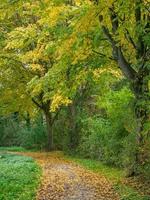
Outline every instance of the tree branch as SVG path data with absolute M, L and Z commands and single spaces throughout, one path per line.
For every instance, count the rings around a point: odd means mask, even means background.
M 109 28 L 107 28 L 104 26 L 102 26 L 102 28 L 103 32 L 107 39 L 110 43 L 112 47 L 112 55 L 113 59 L 117 61 L 118 55 L 117 56 L 118 52 L 117 49 L 116 42 L 113 38 L 108 29 Z
M 139 60 L 139 58 L 144 56 L 145 50 L 145 45 L 143 41 L 143 37 L 142 34 L 137 31 L 137 33 L 136 33 L 138 36 L 138 41 L 136 47 L 137 45 L 137 57 Z M 141 22 L 142 14 L 141 8 L 142 0 L 136 0 L 135 3 L 135 14 L 136 24 L 137 28 L 139 26 Z
M 141 5 L 142 1 L 140 0 L 136 0 L 135 3 L 135 8 L 136 6 L 135 11 L 135 15 L 136 21 L 138 24 L 141 20 Z
M 136 51 L 137 49 L 137 47 L 132 38 L 127 28 L 126 30 L 125 28 L 127 37 L 134 48 Z
M 120 67 L 124 75 L 130 80 L 134 80 L 136 76 L 137 72 L 132 68 L 129 62 L 128 63 L 126 59 L 125 58 L 125 57 L 122 52 L 121 47 L 118 47 L 118 64 Z
M 33 97 L 32 99 L 33 103 L 39 108 L 43 110 L 43 106 L 38 103 Z
M 107 57 L 105 58 L 112 60 L 116 60 L 112 57 L 109 57 L 104 54 L 100 52 L 98 52 L 94 50 L 92 50 L 93 52 L 101 56 L 102 57 Z
M 118 64 L 121 69 L 121 70 L 125 77 L 126 77 L 130 80 L 134 80 L 136 75 L 136 71 L 131 67 L 130 62 L 129 64 L 122 52 L 121 46 L 118 46 L 117 42 L 114 39 L 110 33 L 108 29 L 108 28 L 103 25 L 102 24 L 102 29 L 104 34 L 108 40 L 111 44 L 112 48 L 112 52 L 113 58 Z M 115 36 L 117 30 L 118 24 L 118 22 L 115 14 L 112 14 L 111 16 L 112 24 L 112 28 L 113 26 L 112 31 Z M 99 21 L 101 22 L 103 20 L 101 16 L 100 15 Z
M 59 108 L 59 109 L 56 113 L 54 117 L 52 119 L 51 123 L 53 124 L 57 118 L 61 110 L 61 108 Z

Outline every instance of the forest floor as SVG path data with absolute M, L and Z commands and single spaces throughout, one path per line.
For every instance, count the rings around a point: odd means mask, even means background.
M 62 152 L 53 152 L 49 153 L 43 152 L 30 152 L 27 150 L 19 148 L 0 148 L 1 173 L 3 175 L 7 174 L 7 179 L 2 180 L 3 188 L 1 183 L 0 189 L 2 189 L 2 196 L 6 196 L 2 199 L 0 195 L 0 200 L 11 200 L 15 199 L 14 195 L 21 195 L 16 199 L 21 200 L 24 200 L 24 196 L 27 193 L 28 197 L 32 193 L 37 196 L 36 200 L 106 200 L 150 200 L 150 180 L 148 181 L 139 177 L 125 178 L 124 170 L 119 169 L 108 166 L 98 161 L 76 157 L 65 156 Z M 28 158 L 34 165 L 34 159 L 37 163 L 32 171 L 29 167 L 29 163 Z M 10 193 L 6 195 L 8 189 L 13 192 L 13 196 Z M 32 174 L 36 174 L 36 182 L 34 177 L 32 178 Z M 30 193 L 26 190 L 27 187 L 31 189 Z M 18 179 L 23 176 L 27 179 Z M 40 185 L 38 186 L 37 184 L 40 180 Z M 25 188 L 24 183 L 28 183 Z M 33 182 L 33 187 L 31 188 L 30 186 Z M 23 172 L 19 173 L 21 168 Z M 42 177 L 40 172 L 42 168 Z M 39 165 L 41 169 L 38 169 L 38 165 Z M 9 173 L 6 173 L 6 168 Z M 26 199 L 34 199 L 32 198 L 25 198 Z M 2 159 L 6 157 L 8 159 Z M 27 192 L 23 192 L 24 190 Z
M 20 153 L 24 155 L 30 156 L 36 160 L 40 165 L 42 167 L 43 173 L 41 184 L 37 196 L 37 200 L 120 200 L 119 196 L 114 190 L 111 183 L 102 175 L 95 173 L 84 168 L 74 162 L 67 159 L 60 153 L 32 153 L 26 152 L 28 153 Z

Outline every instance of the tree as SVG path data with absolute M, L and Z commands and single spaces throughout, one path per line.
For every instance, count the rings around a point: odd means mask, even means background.
M 118 67 L 121 71 L 123 75 L 128 81 L 130 83 L 131 89 L 135 97 L 135 105 L 134 103 L 135 116 L 137 124 L 135 129 L 136 135 L 137 150 L 135 153 L 135 164 L 132 163 L 132 168 L 130 172 L 130 175 L 138 173 L 138 167 L 144 165 L 147 161 L 148 155 L 143 157 L 144 148 L 146 141 L 149 136 L 150 98 L 149 88 L 150 68 L 150 43 L 149 39 L 150 35 L 150 17 L 149 2 L 144 0 L 126 1 L 117 1 L 113 0 L 107 1 L 104 0 L 100 1 L 94 1 L 87 1 L 79 5 L 78 9 L 82 13 L 76 21 L 73 33 L 66 40 L 65 46 L 68 43 L 68 50 L 67 52 L 71 59 L 72 64 L 82 64 L 83 67 L 90 57 L 94 57 L 92 53 L 96 53 L 101 61 L 101 66 Z M 64 46 L 62 44 L 62 52 Z
M 87 83 L 90 84 L 93 78 L 93 74 L 98 73 L 97 69 L 111 71 L 117 73 L 122 72 L 123 78 L 127 80 L 130 85 L 135 98 L 134 106 L 136 123 L 136 136 L 137 150 L 135 153 L 135 164 L 132 163 L 132 169 L 130 174 L 134 174 L 138 172 L 138 167 L 146 163 L 147 156 L 143 155 L 146 141 L 149 136 L 149 125 L 150 103 L 149 87 L 150 65 L 149 56 L 150 58 L 150 26 L 149 3 L 145 0 L 124 1 L 120 0 L 116 1 L 112 0 L 107 1 L 103 0 L 83 0 L 73 0 L 69 1 L 63 0 L 54 0 L 34 1 L 28 0 L 25 2 L 21 0 L 13 1 L 1 1 L 0 27 L 2 31 L 0 39 L 1 48 L 0 59 L 1 72 L 0 77 L 0 89 L 4 95 L 0 103 L 4 106 L 7 102 L 11 111 L 17 111 L 25 106 L 25 111 L 28 112 L 30 106 L 35 109 L 34 105 L 44 113 L 46 119 L 48 135 L 48 149 L 53 149 L 53 135 L 52 131 L 54 122 L 62 108 L 69 105 L 70 125 L 70 129 L 75 129 L 72 137 L 76 136 L 75 111 L 75 107 L 79 103 L 78 98 L 84 94 L 83 88 L 86 88 Z M 14 97 L 16 101 L 11 102 Z
M 8 3 L 4 2 L 4 9 L 6 4 L 10 10 L 11 5 L 14 9 L 19 4 L 19 11 L 15 11 L 10 13 L 10 15 L 4 17 L 3 21 L 5 25 L 7 19 L 10 24 L 15 24 L 11 29 L 7 29 L 7 36 L 4 43 L 7 44 L 3 46 L 3 53 L 1 56 L 2 60 L 5 64 L 13 73 L 14 77 L 18 79 L 18 81 L 14 80 L 15 86 L 15 91 L 11 86 L 10 90 L 12 94 L 18 89 L 18 93 L 19 100 L 21 97 L 21 92 L 19 89 L 22 78 L 26 78 L 23 84 L 23 91 L 37 107 L 39 109 L 43 111 L 45 116 L 47 126 L 48 140 L 48 150 L 53 150 L 53 135 L 52 130 L 54 122 L 57 117 L 59 111 L 55 113 L 56 108 L 61 104 L 66 105 L 71 101 L 62 95 L 59 89 L 59 78 L 61 81 L 61 73 L 57 67 L 54 67 L 55 57 L 54 52 L 57 45 L 57 35 L 53 33 L 55 33 L 58 26 L 57 22 L 58 18 L 64 7 L 64 6 L 58 5 L 54 6 L 53 3 L 36 1 L 32 4 L 30 1 L 25 3 L 21 1 L 17 1 L 13 3 L 13 6 Z M 47 16 L 42 15 L 43 9 L 51 20 L 49 23 Z M 13 80 L 13 76 L 8 74 L 7 73 L 6 78 L 7 79 Z M 16 76 L 18 72 L 18 64 L 20 69 L 19 76 Z M 5 80 L 1 80 L 4 85 L 6 85 Z M 15 62 L 9 63 L 8 59 Z M 53 6 L 53 11 L 49 12 L 49 11 Z M 23 105 L 26 103 L 22 101 Z
M 112 1 L 107 7 L 106 11 L 109 17 L 110 26 L 106 24 L 104 19 L 106 15 L 100 13 L 99 18 L 100 24 L 104 34 L 111 46 L 112 50 L 112 54 L 113 58 L 117 63 L 125 77 L 129 80 L 133 92 L 135 96 L 135 113 L 137 120 L 137 144 L 138 148 L 135 157 L 135 165 L 129 175 L 131 175 L 137 172 L 138 165 L 142 165 L 146 161 L 142 156 L 142 151 L 146 140 L 149 134 L 149 128 L 147 131 L 145 126 L 149 121 L 149 105 L 150 99 L 149 92 L 149 88 L 148 84 L 150 76 L 149 60 L 150 44 L 147 40 L 149 34 L 150 28 L 150 17 L 148 9 L 148 2 L 139 0 L 137 0 L 131 3 L 130 1 L 122 2 L 123 1 L 118 2 Z M 128 54 L 132 47 L 135 55 L 131 58 Z M 130 10 L 126 13 L 127 8 Z M 99 5 L 103 5 L 100 2 Z

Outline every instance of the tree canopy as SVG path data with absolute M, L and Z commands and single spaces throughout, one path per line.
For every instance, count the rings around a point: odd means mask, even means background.
M 130 174 L 134 174 L 138 171 L 137 166 L 141 166 L 145 165 L 149 162 L 148 151 L 150 124 L 150 15 L 150 4 L 148 0 L 116 0 L 81 0 L 37 0 L 33 1 L 29 0 L 0 0 L 0 91 L 1 95 L 0 102 L 0 116 L 8 116 L 13 113 L 17 113 L 21 116 L 28 116 L 33 121 L 39 113 L 43 113 L 45 117 L 47 127 L 48 143 L 48 149 L 53 150 L 55 141 L 55 135 L 61 138 L 61 134 L 55 134 L 57 128 L 57 124 L 64 124 L 64 128 L 68 129 L 69 140 L 71 144 L 75 142 L 77 144 L 70 147 L 80 146 L 80 139 L 84 141 L 82 134 L 86 136 L 84 121 L 91 123 L 85 120 L 86 116 L 95 118 L 94 115 L 104 119 L 99 121 L 101 128 L 111 124 L 116 132 L 116 136 L 113 139 L 117 142 L 116 149 L 121 142 L 117 134 L 124 130 L 125 134 L 135 135 L 134 143 L 137 147 L 132 155 L 131 168 Z M 109 122 L 104 124 L 107 117 Z M 127 123 L 127 118 L 132 121 Z M 108 136 L 108 131 L 104 130 Z M 66 122 L 63 119 L 65 116 Z

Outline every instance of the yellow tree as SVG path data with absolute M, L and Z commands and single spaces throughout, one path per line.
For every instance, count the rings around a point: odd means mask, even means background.
M 60 13 L 65 12 L 66 6 L 61 4 L 55 4 L 51 1 L 42 1 L 44 2 L 37 1 L 33 2 L 29 1 L 25 2 L 20 1 L 16 1 L 12 4 L 7 2 L 3 2 L 3 9 L 7 10 L 7 15 L 2 16 L 2 21 L 3 23 L 2 28 L 7 25 L 6 19 L 10 25 L 11 23 L 10 30 L 8 25 L 5 34 L 4 43 L 2 48 L 1 61 L 2 71 L 5 72 L 4 66 L 9 68 L 7 69 L 13 73 L 11 74 L 7 73 L 5 81 L 2 77 L 1 81 L 3 85 L 9 85 L 11 94 L 14 94 L 14 92 L 18 91 L 18 100 L 24 104 L 21 105 L 25 105 L 26 101 L 24 98 L 25 102 L 21 101 L 22 96 L 21 89 L 39 109 L 43 111 L 46 119 L 48 138 L 48 150 L 53 149 L 53 137 L 52 128 L 59 111 L 55 113 L 56 108 L 60 105 L 66 105 L 70 103 L 70 101 L 67 97 L 63 96 L 59 89 L 60 81 L 63 78 L 58 67 L 54 67 L 55 59 L 54 53 L 57 45 L 58 41 L 59 34 L 57 35 L 58 28 L 63 27 L 64 16 L 60 17 Z M 6 79 L 10 80 L 14 82 L 16 87 L 15 90 L 12 88 L 9 81 L 5 82 Z M 18 11 L 13 10 L 19 5 Z M 13 8 L 12 12 L 8 13 L 11 7 Z M 3 92 L 5 89 L 3 86 L 2 88 Z M 12 78 L 14 74 L 15 79 Z M 8 6 L 8 9 L 4 6 Z M 23 83 L 23 78 L 25 80 Z

